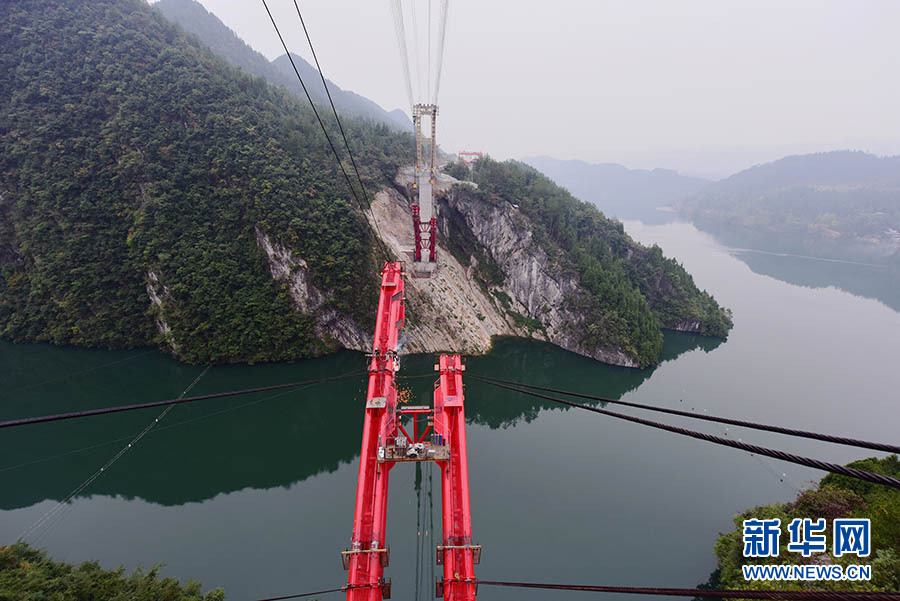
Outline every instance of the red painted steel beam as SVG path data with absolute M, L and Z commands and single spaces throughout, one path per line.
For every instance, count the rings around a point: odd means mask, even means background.
M 472 529 L 469 490 L 462 373 L 464 369 L 459 355 L 441 355 L 439 367 L 440 375 L 434 391 L 434 429 L 450 447 L 450 460 L 439 462 L 442 480 L 443 547 L 451 547 L 439 551 L 443 556 L 443 596 L 446 601 L 476 601 L 476 589 L 474 567 L 476 550 L 472 545 Z
M 436 225 L 436 218 L 432 217 L 429 224 L 430 237 L 429 240 L 429 261 L 434 263 L 436 254 L 436 240 L 437 236 Z
M 377 459 L 378 447 L 397 435 L 397 391 L 394 383 L 395 373 L 399 365 L 396 358 L 399 330 L 405 321 L 404 286 L 400 262 L 386 262 L 383 270 L 372 355 L 369 366 L 369 377 L 352 538 L 350 547 L 347 601 L 381 601 L 383 594 L 382 585 L 386 527 L 386 513 L 389 473 L 392 463 L 379 463 Z
M 412 207 L 413 229 L 414 235 L 414 253 L 415 261 L 421 261 L 421 232 L 420 209 L 419 204 L 413 204 Z

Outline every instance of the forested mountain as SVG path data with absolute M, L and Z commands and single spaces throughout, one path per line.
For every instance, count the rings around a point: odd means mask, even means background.
M 555 278 L 575 277 L 579 285 L 566 297 L 565 304 L 583 318 L 581 323 L 571 323 L 578 343 L 587 347 L 611 347 L 624 349 L 642 365 L 656 364 L 662 344 L 661 327 L 726 337 L 732 325 L 730 313 L 718 305 L 712 296 L 696 287 L 692 277 L 676 261 L 664 257 L 658 245 L 648 248 L 633 241 L 625 232 L 621 222 L 606 218 L 595 206 L 577 199 L 532 167 L 514 161 L 500 162 L 485 157 L 476 162 L 472 175 L 479 188 L 465 193 L 484 203 L 511 207 L 531 223 L 531 242 L 549 255 Z M 468 217 L 468 229 L 477 230 L 476 217 Z M 489 244 L 486 259 L 498 257 Z M 464 240 L 468 233 L 457 231 L 457 235 Z M 531 318 L 541 320 L 538 311 Z
M 860 558 L 852 553 L 832 557 L 835 546 L 833 519 L 869 519 L 871 526 L 871 551 L 865 562 L 871 566 L 871 580 L 854 582 L 845 580 L 816 582 L 816 589 L 831 592 L 836 596 L 845 591 L 895 591 L 900 589 L 900 491 L 887 487 L 836 474 L 828 474 L 817 484 L 799 491 L 794 501 L 754 507 L 735 516 L 733 529 L 720 535 L 715 546 L 718 568 L 712 575 L 707 587 L 718 589 L 754 590 L 760 582 L 748 582 L 743 575 L 742 565 L 840 565 L 845 572 L 849 564 L 860 564 Z M 825 520 L 828 553 L 826 562 L 822 561 L 823 554 L 814 552 L 806 558 L 801 552 L 786 550 L 772 557 L 744 557 L 744 520 L 780 518 L 782 527 L 797 519 Z M 900 462 L 897 455 L 889 455 L 883 458 L 873 457 L 852 462 L 846 466 L 896 478 L 900 476 Z M 804 582 L 785 582 L 779 589 L 795 591 L 805 590 Z
M 292 94 L 229 65 L 141 0 L 73 0 L 63 5 L 46 0 L 25 0 L 0 7 L 0 35 L 4 42 L 0 86 L 0 335 L 10 339 L 110 347 L 157 344 L 189 363 L 298 359 L 344 346 L 363 350 L 372 327 L 379 269 L 374 233 L 346 186 L 310 110 Z M 662 326 L 725 337 L 731 318 L 673 261 L 628 239 L 620 226 L 525 165 L 484 160 L 475 173 L 481 189 L 465 199 L 459 194 L 442 228 L 442 268 L 432 282 L 412 283 L 408 349 L 482 352 L 493 335 L 537 336 L 589 356 L 625 365 L 650 366 L 659 362 Z M 401 259 L 412 236 L 408 202 L 399 191 L 399 169 L 414 156 L 412 136 L 368 120 L 345 120 L 366 187 L 377 193 L 383 239 Z M 485 283 L 443 251 L 450 244 L 466 266 L 473 257 L 494 258 L 496 268 Z M 480 306 L 504 305 L 493 315 L 477 313 L 469 300 L 491 288 L 495 293 Z M 467 234 L 462 221 L 477 219 L 481 239 Z M 479 328 L 481 346 L 466 346 L 466 333 Z M 546 304 L 535 301 L 554 285 L 559 293 Z M 505 249 L 516 252 L 516 262 L 497 263 Z
M 624 219 L 637 219 L 650 223 L 672 219 L 674 214 L 656 210 L 660 207 L 666 207 L 697 192 L 710 183 L 707 179 L 682 175 L 674 171 L 666 169 L 630 169 L 615 163 L 593 164 L 578 160 L 562 160 L 541 156 L 522 159 L 523 162 L 539 170 L 580 199 L 593 203 L 608 216 Z
M 733 245 L 858 261 L 893 263 L 900 267 L 900 156 L 882 158 L 861 152 L 838 151 L 787 157 L 775 162 L 757 166 L 711 185 L 681 204 L 679 209 L 699 226 L 714 233 Z
M 160 0 L 154 6 L 168 18 L 196 36 L 218 56 L 227 62 L 251 74 L 262 77 L 272 84 L 283 86 L 305 101 L 305 95 L 287 56 L 283 55 L 270 63 L 264 56 L 247 45 L 217 17 L 195 0 Z M 349 90 L 343 90 L 330 80 L 326 81 L 338 111 L 343 114 L 385 123 L 391 127 L 403 131 L 412 131 L 412 124 L 408 116 L 398 109 L 388 112 L 374 102 Z M 292 53 L 293 59 L 314 102 L 324 105 L 329 101 L 317 70 L 300 56 Z M 299 20 L 291 25 L 300 27 Z
M 258 240 L 260 233 L 283 242 L 304 258 L 312 282 L 324 295 L 324 308 L 350 315 L 364 325 L 371 320 L 375 296 L 373 240 L 364 217 L 356 210 L 310 111 L 289 94 L 223 63 L 140 0 L 75 0 L 62 4 L 45 0 L 27 0 L 1 5 L 0 94 L 0 334 L 13 339 L 117 347 L 162 343 L 182 358 L 194 362 L 292 358 L 316 353 L 335 346 L 314 333 L 310 316 L 295 310 L 283 284 L 273 281 Z M 364 178 L 372 185 L 387 182 L 413 147 L 410 135 L 391 132 L 385 125 L 347 120 Z

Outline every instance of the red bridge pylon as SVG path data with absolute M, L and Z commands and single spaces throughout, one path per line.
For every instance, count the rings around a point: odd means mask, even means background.
M 444 566 L 444 579 L 436 584 L 436 594 L 450 601 L 474 601 L 476 597 L 474 567 L 480 560 L 481 546 L 473 545 L 469 494 L 462 373 L 465 369 L 459 355 L 441 355 L 439 364 L 434 367 L 440 372 L 434 391 L 434 406 L 398 406 L 395 379 L 399 366 L 397 351 L 399 330 L 404 322 L 404 285 L 400 263 L 387 262 L 384 266 L 373 348 L 369 365 L 369 378 L 351 547 L 342 553 L 343 568 L 348 569 L 347 601 L 377 601 L 390 598 L 391 582 L 382 575 L 389 562 L 389 549 L 386 544 L 386 513 L 390 470 L 399 462 L 433 461 L 441 468 L 442 482 L 443 544 L 437 547 L 436 562 Z M 416 419 L 419 414 L 428 414 L 428 426 L 420 436 Z M 408 415 L 413 416 L 413 433 L 411 437 L 401 421 Z

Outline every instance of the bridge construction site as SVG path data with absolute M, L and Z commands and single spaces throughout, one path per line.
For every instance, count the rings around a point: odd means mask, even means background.
M 436 256 L 439 219 L 434 198 L 438 164 L 437 132 L 438 96 L 449 0 L 428 1 L 428 28 L 418 32 L 406 26 L 405 9 L 401 0 L 391 0 L 405 83 L 411 109 L 415 140 L 415 176 L 411 206 L 413 240 L 411 257 L 396 257 L 381 245 L 384 256 L 372 346 L 366 357 L 366 396 L 351 538 L 345 550 L 334 549 L 347 573 L 346 583 L 329 590 L 270 598 L 264 601 L 343 593 L 348 601 L 379 601 L 393 597 L 392 584 L 385 572 L 391 562 L 387 526 L 390 475 L 398 464 L 418 465 L 441 474 L 441 537 L 434 549 L 434 562 L 443 572 L 434 585 L 434 596 L 449 601 L 475 601 L 479 585 L 590 592 L 742 599 L 828 599 L 900 601 L 900 592 L 867 593 L 818 591 L 689 589 L 509 582 L 480 579 L 475 574 L 483 554 L 475 536 L 469 486 L 469 451 L 467 447 L 464 378 L 469 377 L 486 384 L 574 408 L 857 479 L 900 490 L 900 479 L 839 465 L 611 411 L 606 404 L 618 404 L 640 409 L 893 453 L 900 452 L 900 445 L 879 443 L 633 403 L 598 396 L 497 379 L 488 374 L 467 374 L 462 356 L 450 352 L 436 357 L 432 405 L 401 403 L 397 381 L 401 369 L 400 338 L 406 319 L 405 277 L 432 277 L 438 265 Z M 294 388 L 362 375 L 358 372 L 341 376 L 191 397 L 184 394 L 177 399 L 3 421 L 1 428 L 176 404 L 282 388 Z M 321 118 L 319 122 L 351 190 L 355 187 Z M 289 58 L 291 54 L 270 11 L 269 16 Z M 341 126 L 347 153 L 355 170 L 356 164 Z M 482 153 L 460 153 L 470 161 L 479 159 Z M 427 60 L 417 59 L 421 46 L 427 49 Z M 437 4 L 437 18 L 431 18 L 431 4 Z M 366 198 L 365 188 L 357 170 L 356 178 Z M 326 88 L 325 78 L 316 58 L 316 64 Z M 332 103 L 335 119 L 340 127 L 340 119 Z M 310 99 L 311 108 L 319 118 L 318 110 Z M 360 202 L 360 210 L 372 212 Z M 589 405 L 571 399 L 589 400 Z M 140 436 L 125 448 L 132 448 Z M 471 456 L 477 462 L 477 449 Z

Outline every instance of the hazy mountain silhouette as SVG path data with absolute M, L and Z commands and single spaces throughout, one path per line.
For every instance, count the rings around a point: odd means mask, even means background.
M 523 159 L 524 162 L 539 170 L 579 198 L 593 203 L 608 216 L 623 219 L 637 219 L 647 223 L 660 223 L 673 220 L 676 216 L 672 213 L 658 210 L 695 193 L 710 183 L 707 179 L 682 175 L 674 171 L 663 169 L 644 170 L 640 169 L 630 169 L 615 163 L 593 164 L 578 160 L 562 160 L 541 156 Z
M 250 47 L 219 19 L 194 0 L 161 0 L 154 6 L 170 20 L 177 23 L 187 31 L 195 35 L 218 56 L 234 66 L 265 79 L 270 83 L 285 87 L 305 100 L 305 96 L 287 57 L 283 55 L 271 63 L 261 54 Z M 344 90 L 328 79 L 329 89 L 339 113 L 383 122 L 394 128 L 406 131 L 412 131 L 412 122 L 400 108 L 389 112 L 374 102 L 350 90 Z M 314 102 L 324 104 L 329 102 L 317 70 L 301 57 L 292 53 L 295 63 Z
M 707 187 L 679 204 L 679 210 L 699 227 L 713 233 L 728 245 L 854 261 L 886 263 L 900 266 L 900 156 L 882 158 L 861 152 L 837 151 L 833 152 L 787 157 L 774 162 L 753 167 Z

